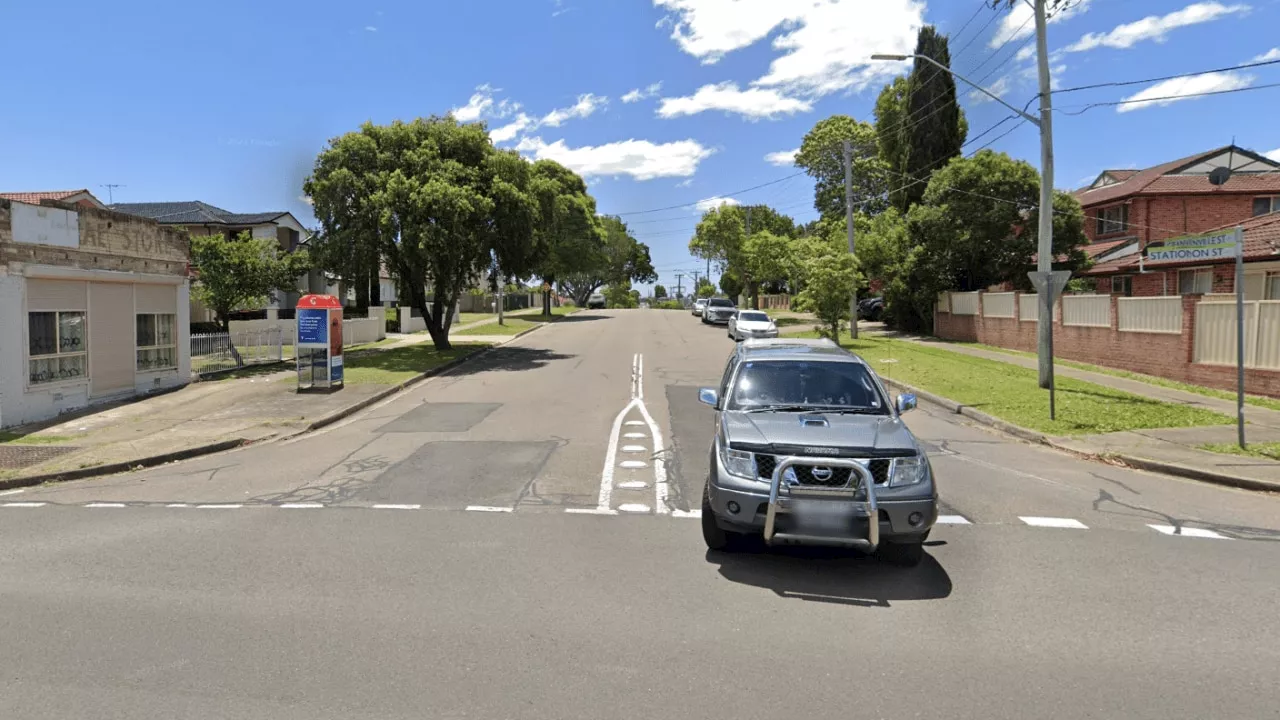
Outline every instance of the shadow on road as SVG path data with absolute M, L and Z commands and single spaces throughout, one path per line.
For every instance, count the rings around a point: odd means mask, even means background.
M 569 359 L 576 356 L 541 348 L 508 345 L 500 348 L 458 366 L 450 372 L 450 376 L 461 376 L 496 371 L 525 371 L 540 368 L 554 361 Z
M 943 599 L 949 596 L 953 587 L 949 575 L 931 555 L 927 554 L 919 566 L 912 568 L 894 566 L 875 557 L 847 550 L 811 547 L 768 548 L 762 544 L 732 554 L 708 551 L 706 557 L 708 562 L 719 564 L 719 573 L 729 581 L 770 589 L 780 597 L 865 607 L 889 607 L 892 601 Z

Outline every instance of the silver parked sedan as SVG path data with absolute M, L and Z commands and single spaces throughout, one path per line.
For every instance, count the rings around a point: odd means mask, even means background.
M 778 338 L 778 328 L 772 319 L 765 313 L 760 311 L 742 310 L 728 321 L 728 336 L 736 341 L 740 341 L 752 338 Z

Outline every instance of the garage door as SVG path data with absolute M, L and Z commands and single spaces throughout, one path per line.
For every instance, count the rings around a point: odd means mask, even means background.
M 135 356 L 134 334 L 135 330 L 133 284 L 91 283 L 89 287 L 89 332 L 90 391 L 93 398 L 134 390 Z

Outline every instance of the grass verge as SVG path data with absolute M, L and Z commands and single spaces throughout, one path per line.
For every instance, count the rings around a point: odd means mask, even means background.
M 1098 434 L 1148 428 L 1164 428 L 1227 424 L 1232 420 L 1224 415 L 1202 409 L 1158 401 L 1087 382 L 1062 377 L 1057 380 L 1057 419 L 1050 422 L 1048 415 L 1048 392 L 1039 389 L 1036 370 L 904 341 L 885 338 L 867 338 L 851 341 L 846 338 L 840 344 L 865 358 L 882 377 L 894 379 L 945 397 L 1016 425 L 1052 435 Z M 813 332 L 801 336 L 817 336 Z
M 476 352 L 485 347 L 485 344 L 458 344 L 449 350 L 442 351 L 427 343 L 360 355 L 344 361 L 344 383 L 349 385 L 370 384 L 395 385 L 456 359 Z
M 527 316 L 509 316 L 504 319 L 504 324 L 498 324 L 496 321 L 451 333 L 456 336 L 479 335 L 514 335 L 526 330 L 533 328 L 548 322 L 545 315 L 529 315 Z M 558 317 L 553 315 L 553 320 Z
M 1076 369 L 1138 381 L 1166 388 L 1179 390 L 1208 397 L 1233 401 L 1237 398 L 1235 392 L 1191 384 L 1151 375 L 1080 362 L 1055 358 L 1055 364 Z M 1261 396 L 1245 395 L 1245 402 L 1250 405 L 1280 411 L 1280 400 Z M 1037 357 L 1032 353 L 976 343 L 955 343 L 965 346 L 1023 357 Z
M 1244 449 L 1233 443 L 1213 443 L 1200 445 L 1199 449 L 1217 453 L 1261 458 L 1280 461 L 1280 442 L 1264 443 L 1250 444 Z
M 20 433 L 8 432 L 0 431 L 0 444 L 23 445 L 38 445 L 59 444 L 69 442 L 74 439 L 70 437 L 58 436 L 25 435 Z

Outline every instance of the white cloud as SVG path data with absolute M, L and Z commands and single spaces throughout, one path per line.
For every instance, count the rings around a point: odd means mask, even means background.
M 660 92 L 662 84 L 661 81 L 650 85 L 643 89 L 637 88 L 627 93 L 621 97 L 622 102 L 628 104 L 638 102 L 641 100 L 656 96 Z
M 859 90 L 900 71 L 898 64 L 870 61 L 871 53 L 910 53 L 914 47 L 918 28 L 923 24 L 924 1 L 914 0 L 653 0 L 654 4 L 671 12 L 658 26 L 671 26 L 671 36 L 683 51 L 711 65 L 730 52 L 753 45 L 781 28 L 771 45 L 781 54 L 773 60 L 767 73 L 752 84 L 762 87 L 776 88 L 785 93 L 818 96 L 846 89 Z
M 1069 52 L 1079 52 L 1101 47 L 1127 49 L 1145 40 L 1163 42 L 1170 31 L 1183 27 L 1210 22 L 1225 16 L 1244 13 L 1251 9 L 1248 5 L 1239 4 L 1227 6 L 1217 2 L 1199 2 L 1163 16 L 1152 15 L 1130 23 L 1120 25 L 1105 33 L 1089 33 L 1065 49 Z
M 473 122 L 477 120 L 491 108 L 494 103 L 492 95 L 494 90 L 486 84 L 476 88 L 476 93 L 472 95 L 467 104 L 459 108 L 454 108 L 451 112 L 458 122 Z
M 376 33 L 378 29 L 374 26 L 365 26 L 364 29 L 365 31 L 373 33 Z
M 712 209 L 718 208 L 722 206 L 726 206 L 740 205 L 739 201 L 731 197 L 726 197 L 714 196 L 698 201 L 695 206 L 698 211 L 704 213 Z
M 1277 148 L 1269 152 L 1265 153 L 1264 152 L 1264 156 L 1276 162 L 1280 162 L 1280 148 Z
M 997 96 L 1003 97 L 1009 91 L 1012 86 L 1014 78 L 1013 75 L 1004 75 L 986 87 L 989 91 Z M 970 91 L 968 94 L 969 101 L 974 104 L 981 104 L 987 102 L 992 102 L 992 99 L 987 95 L 975 89 Z
M 1184 96 L 1216 91 L 1233 90 L 1250 86 L 1255 77 L 1241 72 L 1228 71 L 1190 77 L 1176 78 L 1157 83 L 1131 96 L 1124 98 L 1125 101 L 1138 101 L 1117 106 L 1117 111 L 1122 113 L 1153 106 L 1164 106 L 1190 98 Z M 1152 100 L 1152 98 L 1172 98 L 1160 100 Z
M 764 158 L 768 162 L 776 166 L 792 166 L 799 151 L 799 148 L 793 150 L 768 153 Z
M 661 98 L 658 116 L 668 119 L 713 110 L 737 113 L 752 119 L 768 118 L 810 111 L 813 104 L 804 100 L 785 96 L 773 89 L 753 88 L 742 90 L 734 82 L 725 82 L 714 85 L 704 85 L 691 96 L 668 98 Z
M 521 111 L 514 119 L 511 123 L 497 128 L 490 131 L 490 138 L 495 143 L 500 143 L 510 141 L 533 124 L 533 119 Z
M 297 198 L 299 201 L 309 206 L 313 206 L 314 202 L 312 198 L 306 195 L 299 195 Z
M 595 146 L 568 147 L 562 139 L 549 144 L 539 137 L 526 137 L 520 141 L 516 149 L 537 159 L 552 159 L 586 177 L 627 175 L 637 180 L 647 180 L 663 177 L 689 177 L 694 175 L 700 162 L 714 154 L 715 150 L 705 147 L 693 139 L 663 143 L 632 139 Z
M 577 118 L 586 118 L 608 103 L 608 98 L 587 93 L 580 96 L 573 106 L 553 110 L 541 119 L 538 125 L 557 127 L 567 120 Z
M 1019 1 L 1002 17 L 1000 25 L 988 43 L 990 48 L 998 48 L 1009 42 L 1029 37 L 1034 34 L 1035 28 L 1032 9 L 1028 3 Z M 1091 0 L 1081 0 L 1068 6 L 1062 11 L 1048 15 L 1047 22 L 1051 24 L 1064 21 L 1088 12 Z M 1035 49 L 1032 44 L 1017 53 L 1018 60 L 1023 60 L 1035 53 Z
M 1267 52 L 1254 57 L 1250 62 L 1264 62 L 1276 60 L 1280 60 L 1280 47 L 1276 47 L 1271 49 Z
M 691 186 L 693 180 L 692 176 L 680 182 L 675 185 L 676 188 L 685 188 Z

